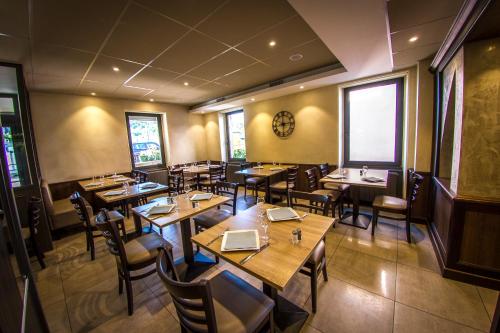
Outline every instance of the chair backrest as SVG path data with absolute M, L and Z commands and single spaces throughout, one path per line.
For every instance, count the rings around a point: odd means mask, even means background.
M 127 258 L 123 243 L 120 237 L 118 228 L 115 221 L 110 221 L 108 210 L 104 208 L 95 216 L 95 223 L 98 230 L 102 232 L 102 234 L 105 239 L 108 250 L 112 255 L 116 256 L 119 261 L 122 265 L 124 270 L 126 269 Z
M 240 170 L 244 170 L 250 168 L 251 168 L 251 163 L 247 162 L 242 162 L 240 165 Z
M 221 180 L 221 178 L 223 170 L 222 166 L 218 165 L 214 166 L 211 166 L 209 169 L 209 180 L 211 184 L 215 184 L 217 182 Z
M 42 196 L 44 202 L 45 208 L 47 212 L 50 216 L 54 215 L 53 200 L 49 186 L 49 185 L 46 181 L 42 179 L 40 184 L 41 188 Z
M 316 173 L 316 168 L 310 168 L 305 171 L 305 174 L 307 182 L 307 188 L 309 192 L 311 192 L 318 189 L 318 181 Z
M 93 214 L 91 205 L 88 202 L 84 197 L 80 195 L 80 193 L 76 191 L 70 196 L 70 200 L 74 207 L 81 221 L 86 228 L 91 228 L 91 220 L 90 220 Z
M 287 189 L 294 188 L 296 188 L 297 184 L 296 185 L 297 180 L 299 167 L 297 166 L 292 166 L 294 167 L 289 167 L 287 170 Z
M 236 216 L 237 202 L 239 184 L 235 183 L 218 181 L 215 186 L 215 194 L 228 197 L 232 199 L 220 205 L 225 205 L 231 207 L 232 207 L 232 214 Z
M 148 176 L 149 175 L 145 172 L 140 170 L 138 170 L 135 169 L 131 171 L 131 177 L 139 180 L 139 183 L 143 183 L 147 182 Z
M 320 174 L 321 177 L 325 177 L 330 173 L 329 168 L 329 167 L 328 163 L 322 163 L 324 164 L 319 164 L 318 167 Z
M 168 251 L 161 249 L 156 262 L 158 274 L 164 283 L 172 299 L 181 325 L 186 331 L 197 333 L 217 332 L 217 327 L 214 307 L 210 285 L 209 281 L 203 280 L 196 282 L 180 282 L 175 267 L 173 259 Z
M 407 202 L 407 206 L 408 214 L 412 213 L 411 212 L 411 208 L 412 204 L 416 199 L 418 193 L 424 178 L 419 174 L 418 174 L 413 170 L 415 169 L 408 169 L 407 172 L 407 194 L 406 198 Z
M 222 171 L 223 176 L 227 178 L 227 175 L 228 163 L 224 161 L 221 162 L 221 163 L 223 171 L 223 173 Z
M 28 201 L 28 225 L 30 232 L 30 234 L 33 238 L 37 233 L 38 232 L 37 228 L 40 222 L 40 214 L 42 202 L 42 200 L 38 197 L 32 196 Z
M 184 170 L 182 169 L 174 169 L 169 171 L 168 178 L 168 187 L 174 190 L 179 193 L 184 186 Z
M 293 191 L 289 191 L 289 199 L 288 201 L 291 208 L 299 207 L 308 209 L 310 213 L 325 215 L 323 216 L 328 216 L 330 206 L 331 202 L 331 197 L 327 195 L 317 194 L 299 191 L 295 191 L 291 190 Z

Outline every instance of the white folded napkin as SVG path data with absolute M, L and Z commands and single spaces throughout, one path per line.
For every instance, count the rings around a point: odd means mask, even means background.
M 254 169 L 264 169 L 264 166 L 256 166 L 254 167 L 252 168 Z
M 285 168 L 279 167 L 272 167 L 268 170 L 275 171 L 282 170 Z
M 90 187 L 103 185 L 103 182 L 91 182 L 93 183 L 89 183 L 84 186 L 86 187 Z
M 338 174 L 330 174 L 325 177 L 327 177 L 333 179 L 345 179 L 346 177 L 346 176 Z
M 121 195 L 125 193 L 125 190 L 113 190 L 111 191 L 109 191 L 103 194 L 106 196 L 116 196 Z

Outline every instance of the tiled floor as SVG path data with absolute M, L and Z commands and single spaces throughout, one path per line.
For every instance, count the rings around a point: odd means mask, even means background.
M 494 291 L 442 278 L 438 273 L 438 266 L 427 232 L 423 226 L 412 225 L 413 244 L 405 242 L 405 231 L 402 225 L 386 220 L 381 220 L 375 238 L 371 237 L 370 230 L 355 229 L 340 224 L 327 234 L 327 248 L 329 281 L 325 282 L 320 278 L 318 294 L 318 312 L 309 318 L 302 332 L 454 332 L 488 332 L 498 293 Z M 129 332 L 180 332 L 173 304 L 165 288 L 156 275 L 133 283 L 135 308 L 133 316 L 127 315 L 125 294 L 118 295 L 118 284 L 114 259 L 108 252 L 102 239 L 97 240 L 96 261 L 91 261 L 85 250 L 85 240 L 83 232 L 65 237 L 55 242 L 55 250 L 46 254 L 48 266 L 45 270 L 36 272 L 37 285 L 49 324 L 52 332 L 111 332 L 123 330 Z M 311 311 L 309 279 L 299 273 L 284 292 L 285 297 Z M 206 273 L 205 278 L 227 268 L 260 288 L 261 282 L 227 263 L 222 262 Z M 163 235 L 175 246 L 174 257 L 182 256 L 179 225 L 167 228 Z M 133 223 L 128 219 L 127 230 L 133 231 Z

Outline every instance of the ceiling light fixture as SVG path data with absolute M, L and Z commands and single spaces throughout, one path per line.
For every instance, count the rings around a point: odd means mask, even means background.
M 413 42 L 412 43 L 418 40 L 418 36 L 414 36 L 410 38 L 409 41 L 409 42 Z
M 183 86 L 189 86 L 189 83 L 187 82 L 182 83 L 185 85 Z
M 272 47 L 274 47 L 276 45 L 276 41 L 272 40 L 269 42 L 269 46 Z
M 298 88 L 303 89 L 304 89 L 304 86 L 302 85 Z
M 112 70 L 115 72 L 119 72 L 121 70 L 117 67 L 115 66 L 111 68 L 113 69 Z
M 149 99 L 150 102 L 154 102 L 155 100 L 152 98 Z
M 96 96 L 96 93 L 95 92 L 91 92 L 92 97 L 93 96 Z
M 255 98 L 251 98 L 251 101 L 255 101 Z
M 294 54 L 289 57 L 289 60 L 294 62 L 299 61 L 303 59 L 303 55 L 299 53 L 295 54 Z
M 490 52 L 496 49 L 496 46 L 494 45 L 490 45 L 487 50 L 489 52 Z

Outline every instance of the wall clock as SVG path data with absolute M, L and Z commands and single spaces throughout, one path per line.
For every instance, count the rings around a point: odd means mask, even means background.
M 291 135 L 294 129 L 295 125 L 295 121 L 293 116 L 290 112 L 286 111 L 280 111 L 274 116 L 272 125 L 274 133 L 279 137 L 283 138 Z

